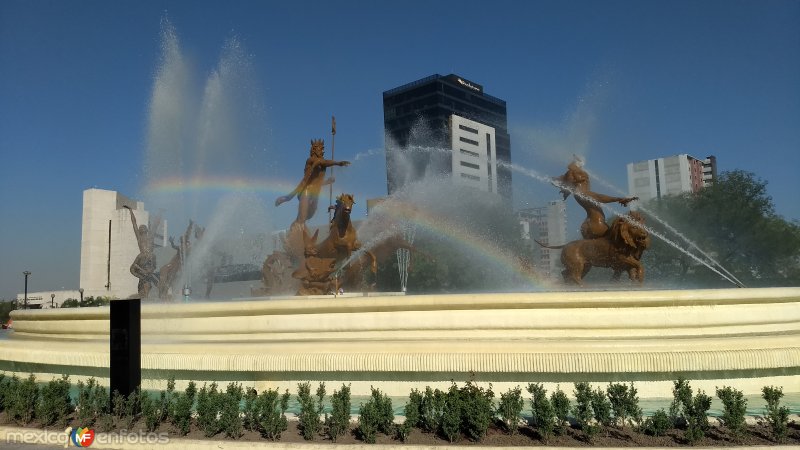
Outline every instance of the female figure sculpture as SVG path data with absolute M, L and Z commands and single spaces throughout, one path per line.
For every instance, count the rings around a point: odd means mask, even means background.
M 586 218 L 581 226 L 581 234 L 584 239 L 591 239 L 605 236 L 609 229 L 601 204 L 617 202 L 622 206 L 626 206 L 632 201 L 639 197 L 615 197 L 591 191 L 589 175 L 583 168 L 584 162 L 582 158 L 575 156 L 574 160 L 569 164 L 566 174 L 554 178 L 555 185 L 559 188 L 565 200 L 572 192 L 578 204 L 586 210 Z

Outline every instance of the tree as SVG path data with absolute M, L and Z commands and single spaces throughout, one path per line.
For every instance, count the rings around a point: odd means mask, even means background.
M 70 298 L 63 301 L 60 308 L 94 307 L 97 306 L 107 306 L 111 300 L 111 297 L 104 297 L 100 296 L 96 297 L 90 296 L 81 301 L 74 299 Z
M 703 260 L 713 259 L 747 286 L 796 285 L 800 279 L 800 224 L 795 221 L 790 222 L 776 214 L 773 203 L 766 190 L 767 182 L 746 171 L 737 170 L 722 173 L 716 183 L 695 193 L 664 197 L 652 200 L 646 207 L 647 225 Z M 680 280 L 681 284 L 710 287 L 731 286 L 724 276 L 704 266 L 695 259 L 655 236 L 652 247 L 643 256 L 649 279 L 666 283 Z M 704 252 L 707 256 L 672 232 L 658 218 L 677 230 Z M 719 272 L 726 273 L 711 263 Z

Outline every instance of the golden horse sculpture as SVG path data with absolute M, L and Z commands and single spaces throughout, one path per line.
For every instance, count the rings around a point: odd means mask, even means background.
M 622 272 L 627 272 L 631 281 L 644 282 L 644 268 L 640 261 L 643 252 L 649 247 L 650 241 L 649 234 L 644 227 L 644 219 L 642 215 L 634 211 L 625 216 L 616 216 L 605 236 L 589 239 L 583 239 L 572 241 L 564 245 L 554 246 L 546 245 L 536 241 L 541 246 L 552 249 L 562 249 L 561 256 L 561 261 L 564 267 L 562 274 L 565 282 L 583 285 L 583 279 L 593 267 L 606 267 L 614 270 L 613 279 L 618 280 Z
M 292 272 L 292 277 L 301 281 L 301 286 L 296 295 L 312 295 L 333 293 L 340 287 L 347 290 L 355 290 L 363 287 L 361 282 L 365 265 L 364 259 L 368 259 L 368 270 L 374 274 L 377 270 L 376 256 L 367 250 L 362 250 L 362 245 L 357 237 L 357 233 L 350 219 L 350 214 L 355 203 L 352 194 L 341 194 L 336 200 L 333 218 L 330 225 L 328 237 L 317 245 L 318 230 L 310 237 L 304 229 L 304 260 L 300 268 Z M 334 278 L 337 272 L 341 272 L 341 279 Z M 362 255 L 353 255 L 360 250 Z

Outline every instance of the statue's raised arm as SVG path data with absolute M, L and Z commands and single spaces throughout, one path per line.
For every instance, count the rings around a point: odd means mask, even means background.
M 137 239 L 137 242 L 140 252 L 145 252 L 148 248 L 146 240 L 150 237 L 148 235 L 148 231 L 145 225 L 139 227 L 137 223 L 136 217 L 132 209 L 128 205 L 123 205 L 123 208 L 127 209 L 130 213 L 131 219 L 132 224 L 134 233 Z

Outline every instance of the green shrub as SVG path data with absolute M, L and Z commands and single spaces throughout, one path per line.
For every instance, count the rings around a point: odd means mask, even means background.
M 175 379 L 173 375 L 167 381 L 167 390 L 160 393 L 159 400 L 159 423 L 169 420 L 176 400 L 175 383 Z
M 144 391 L 141 391 L 140 401 L 141 415 L 144 420 L 147 431 L 151 432 L 156 430 L 162 423 L 170 418 L 171 413 L 176 396 L 175 391 L 175 381 L 173 376 L 167 382 L 167 391 L 159 391 L 158 400 L 154 399 L 153 396 Z
M 91 426 L 109 410 L 109 397 L 105 388 L 99 385 L 94 378 L 89 378 L 85 384 L 81 381 L 77 382 L 78 394 L 76 409 L 76 418 L 78 423 L 82 426 Z
M 258 418 L 259 430 L 264 437 L 273 441 L 280 439 L 281 433 L 288 428 L 288 422 L 285 415 L 290 397 L 288 388 L 283 395 L 279 395 L 278 391 L 270 389 L 261 393 L 258 399 Z
M 401 441 L 405 442 L 409 435 L 412 429 L 421 425 L 421 413 L 423 406 L 423 395 L 416 389 L 412 389 L 409 395 L 409 399 L 404 408 L 405 420 L 402 425 L 397 427 L 398 437 Z
M 366 443 L 373 444 L 376 442 L 376 437 L 378 428 L 378 424 L 380 420 L 380 413 L 378 410 L 378 405 L 376 404 L 371 399 L 365 404 L 361 404 L 359 412 L 358 424 L 356 428 L 356 433 L 359 439 Z
M 140 401 L 142 416 L 144 420 L 146 429 L 148 432 L 152 432 L 156 430 L 161 422 L 160 403 L 152 398 L 146 391 L 142 391 Z M 162 398 L 166 395 L 163 391 L 160 394 Z
M 68 417 L 73 412 L 73 407 L 69 393 L 71 384 L 67 375 L 63 375 L 62 378 L 52 380 L 42 387 L 36 409 L 36 416 L 43 427 L 57 424 L 62 427 L 67 425 Z
M 519 422 L 524 405 L 520 387 L 518 386 L 513 389 L 509 389 L 506 393 L 501 394 L 497 411 L 504 426 L 511 435 L 517 434 Z
M 531 424 L 538 432 L 544 442 L 547 443 L 553 434 L 556 427 L 556 417 L 555 412 L 551 403 L 547 398 L 546 391 L 541 384 L 536 384 L 530 383 L 527 388 L 528 392 L 532 394 L 531 403 L 531 411 L 532 415 Z
M 101 306 L 107 306 L 112 299 L 109 297 L 96 297 L 90 296 L 81 301 L 74 299 L 70 298 L 63 301 L 60 307 L 63 308 L 92 307 Z
M 670 407 L 670 418 L 674 426 L 686 425 L 686 430 L 684 436 L 689 443 L 694 444 L 703 438 L 708 427 L 707 412 L 711 405 L 711 398 L 701 391 L 693 396 L 693 391 L 688 380 L 680 378 L 674 382 L 673 393 L 673 401 Z
M 195 383 L 190 381 L 184 393 L 180 394 L 176 393 L 172 399 L 169 406 L 168 416 L 179 432 L 179 435 L 184 436 L 188 434 L 190 430 L 192 421 L 192 411 L 197 391 Z
M 420 422 L 423 430 L 430 433 L 437 433 L 441 430 L 442 419 L 444 411 L 445 399 L 445 394 L 437 388 L 433 391 L 430 387 L 426 387 L 424 397 L 423 395 L 420 411 Z
M 572 409 L 573 415 L 580 429 L 584 432 L 586 438 L 590 443 L 599 428 L 591 422 L 594 416 L 594 412 L 592 406 L 593 396 L 593 392 L 588 382 L 579 382 L 574 384 L 575 404 Z
M 393 434 L 394 416 L 391 399 L 386 395 L 381 393 L 380 389 L 371 388 L 371 396 L 367 403 L 361 405 L 357 433 L 362 440 L 367 443 L 374 443 L 377 431 L 389 435 Z
M 6 410 L 6 393 L 8 390 L 8 386 L 10 382 L 10 378 L 7 378 L 4 373 L 0 373 L 0 413 Z
M 565 433 L 569 423 L 568 421 L 568 417 L 570 409 L 570 403 L 568 398 L 564 392 L 557 386 L 556 390 L 551 395 L 550 401 L 553 408 L 556 419 L 555 433 L 559 435 Z
M 322 405 L 325 394 L 325 388 L 324 383 L 320 383 L 317 392 L 317 401 L 311 396 L 310 383 L 307 382 L 298 384 L 298 401 L 300 405 L 299 426 L 304 439 L 307 440 L 312 440 L 319 434 L 321 426 L 320 415 L 322 412 Z
M 454 382 L 448 391 L 444 396 L 444 405 L 442 410 L 441 429 L 442 434 L 451 443 L 455 442 L 460 437 L 462 414 L 461 393 Z
M 492 422 L 494 415 L 494 407 L 493 402 L 494 394 L 489 383 L 489 389 L 481 388 L 472 381 L 467 381 L 464 387 L 460 389 L 460 403 L 462 430 L 469 439 L 477 442 L 483 438 Z M 518 394 L 519 403 L 523 402 Z
M 766 386 L 762 388 L 762 398 L 767 402 L 766 409 L 766 414 L 764 420 L 771 430 L 773 437 L 776 442 L 783 442 L 787 436 L 788 430 L 788 421 L 789 409 L 784 406 L 779 406 L 780 400 L 783 396 L 782 388 L 778 388 L 771 386 Z
M 661 408 L 654 413 L 653 416 L 649 417 L 644 421 L 643 428 L 645 433 L 655 436 L 662 436 L 672 427 L 674 423 L 665 410 Z
M 688 421 L 688 413 L 686 410 L 686 405 L 691 404 L 692 394 L 692 390 L 689 385 L 689 381 L 681 377 L 673 382 L 673 400 L 670 406 L 669 415 L 674 427 L 679 427 L 687 425 Z
M 118 427 L 125 429 L 131 429 L 141 411 L 140 402 L 141 397 L 139 387 L 135 391 L 130 393 L 127 397 L 114 390 L 112 397 L 112 412 Z
M 599 388 L 593 392 L 591 402 L 595 422 L 603 427 L 610 427 L 612 424 L 611 404 L 604 390 Z
M 685 434 L 687 441 L 693 444 L 703 438 L 709 427 L 707 416 L 707 412 L 711 405 L 711 397 L 700 390 L 692 399 L 691 404 L 686 406 L 688 413 L 688 418 L 687 428 Z
M 629 386 L 624 384 L 615 383 L 608 386 L 607 391 L 607 395 L 610 403 L 613 416 L 613 424 L 620 428 L 625 426 L 626 422 L 631 426 L 640 424 L 642 420 L 642 411 L 639 405 L 639 401 L 636 390 L 632 382 Z
M 243 420 L 242 421 L 244 429 L 251 431 L 258 431 L 258 393 L 253 387 L 249 387 L 245 389 L 244 398 Z
M 220 424 L 218 418 L 221 412 L 222 400 L 222 394 L 218 390 L 218 386 L 215 381 L 209 386 L 204 385 L 197 394 L 197 425 L 202 430 L 205 437 L 211 437 L 217 434 L 221 431 Z
M 240 413 L 240 404 L 243 397 L 243 389 L 240 383 L 231 382 L 228 385 L 225 393 L 220 394 L 219 406 L 220 410 L 219 421 L 219 429 L 224 432 L 226 436 L 233 439 L 237 439 L 243 435 L 243 422 Z
M 345 435 L 349 428 L 351 402 L 350 389 L 349 385 L 343 385 L 339 391 L 334 391 L 331 400 L 332 411 L 329 417 L 326 413 L 325 420 L 325 432 L 334 443 L 339 436 Z
M 35 377 L 32 373 L 28 378 L 23 381 L 13 375 L 5 395 L 7 417 L 18 424 L 25 425 L 29 423 L 34 419 L 39 395 L 39 391 L 35 381 Z
M 747 403 L 741 391 L 725 386 L 725 387 L 716 389 L 716 394 L 723 404 L 723 413 L 720 420 L 725 427 L 729 429 L 733 436 L 740 438 L 746 430 L 746 425 L 745 418 Z

